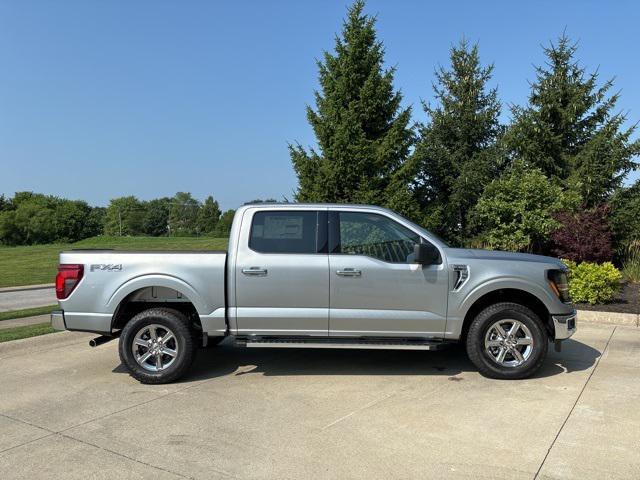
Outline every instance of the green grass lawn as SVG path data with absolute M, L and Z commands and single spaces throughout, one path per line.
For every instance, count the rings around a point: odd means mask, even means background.
M 194 237 L 114 237 L 100 236 L 86 239 L 70 245 L 71 248 L 104 248 L 127 249 L 137 249 L 160 250 L 164 249 L 175 250 L 226 250 L 228 241 L 228 238 Z
M 175 250 L 226 250 L 228 238 L 196 237 L 114 237 L 100 236 L 87 239 L 71 244 L 58 244 L 14 247 L 0 247 L 0 287 L 4 287 L 53 283 L 56 275 L 59 253 L 63 250 L 77 248 L 147 249 L 152 250 L 162 249 Z
M 46 245 L 11 247 L 0 247 L 0 287 L 40 284 L 54 282 L 58 260 L 58 253 L 62 250 L 69 247 L 69 245 L 59 244 Z
M 43 324 L 30 325 L 26 326 L 3 329 L 0 330 L 0 343 L 19 339 L 26 338 L 52 333 L 55 331 L 50 325 L 49 323 L 41 323 Z
M 49 305 L 51 306 L 37 307 L 19 310 L 8 311 L 4 312 L 0 312 L 0 321 L 21 318 L 41 315 L 45 315 L 50 313 L 58 307 L 58 305 Z

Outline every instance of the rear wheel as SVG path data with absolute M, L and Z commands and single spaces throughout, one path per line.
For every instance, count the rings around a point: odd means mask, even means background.
M 548 335 L 539 317 L 527 307 L 516 303 L 502 302 L 488 307 L 477 315 L 469 329 L 466 342 L 468 356 L 482 374 L 488 377 L 500 379 L 519 379 L 531 376 L 540 368 L 547 354 L 548 342 Z
M 185 315 L 176 310 L 165 308 L 153 308 L 142 312 L 131 319 L 125 326 L 121 334 L 119 346 L 119 352 L 121 360 L 128 369 L 131 375 L 142 383 L 159 384 L 175 381 L 187 372 L 193 362 L 196 348 L 192 333 Z

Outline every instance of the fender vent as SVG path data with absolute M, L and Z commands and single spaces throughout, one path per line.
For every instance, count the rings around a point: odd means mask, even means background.
M 454 286 L 452 291 L 458 291 L 462 288 L 469 278 L 469 269 L 468 265 L 464 265 L 456 264 L 457 265 L 452 265 L 452 267 L 457 276 Z

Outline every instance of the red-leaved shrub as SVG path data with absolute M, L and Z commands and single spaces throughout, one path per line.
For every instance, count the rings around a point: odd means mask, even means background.
M 555 218 L 562 225 L 552 235 L 553 251 L 558 257 L 568 259 L 578 263 L 584 261 L 600 263 L 611 260 L 613 255 L 612 236 L 608 220 L 610 209 L 608 205 L 604 204 L 592 209 L 584 209 L 576 213 L 564 211 L 556 213 Z

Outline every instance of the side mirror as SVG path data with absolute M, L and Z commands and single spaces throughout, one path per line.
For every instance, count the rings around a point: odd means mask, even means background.
M 437 248 L 433 245 L 429 243 L 414 244 L 414 259 L 415 263 L 426 265 L 436 264 L 440 263 L 440 254 Z

